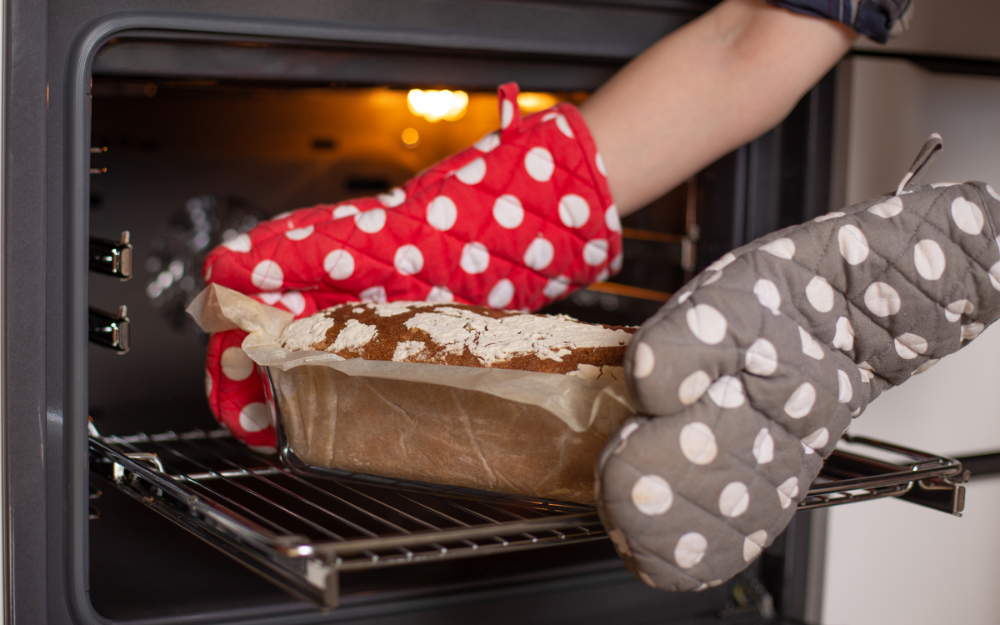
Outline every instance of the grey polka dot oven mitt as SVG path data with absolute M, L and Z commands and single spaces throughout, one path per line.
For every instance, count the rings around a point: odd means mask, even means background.
M 608 443 L 597 467 L 599 513 L 617 549 L 633 573 L 649 585 L 666 590 L 698 590 L 721 583 L 746 567 L 784 529 L 846 427 L 883 391 L 921 373 L 974 338 L 1000 314 L 1000 196 L 991 186 L 978 182 L 917 187 L 915 179 L 942 145 L 934 134 L 895 192 L 772 234 L 721 257 L 687 285 L 637 332 L 626 358 L 626 374 L 641 413 L 649 416 L 630 419 Z

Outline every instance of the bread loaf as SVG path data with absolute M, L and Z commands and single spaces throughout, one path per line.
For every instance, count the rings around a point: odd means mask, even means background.
M 370 376 L 370 365 L 346 367 L 356 374 L 324 366 L 302 366 L 276 372 L 276 393 L 288 442 L 301 460 L 314 465 L 388 477 L 466 487 L 589 504 L 594 502 L 594 467 L 605 442 L 631 412 L 615 400 L 596 401 L 601 388 L 625 389 L 621 381 L 624 352 L 635 329 L 582 323 L 565 316 L 534 315 L 467 305 L 396 302 L 344 304 L 292 323 L 282 334 L 281 345 L 288 351 L 326 351 L 347 359 L 344 365 L 376 360 L 443 365 L 440 380 L 473 375 L 469 367 L 519 370 L 571 376 L 582 380 L 553 375 L 531 382 L 522 376 L 500 394 L 407 378 L 402 364 L 391 379 Z M 582 431 L 530 399 L 525 385 L 563 405 L 577 400 L 587 425 Z M 497 372 L 502 379 L 512 379 L 513 371 Z
M 481 306 L 416 302 L 343 304 L 292 323 L 282 335 L 282 345 L 291 351 L 308 350 L 327 351 L 346 358 L 496 368 L 565 374 L 591 379 L 609 376 L 621 380 L 621 367 L 627 345 L 636 328 L 583 323 L 564 315 L 536 315 L 514 311 L 498 311 Z

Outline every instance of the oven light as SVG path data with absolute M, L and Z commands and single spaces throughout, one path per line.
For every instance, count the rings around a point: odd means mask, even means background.
M 531 113 L 550 108 L 559 102 L 555 97 L 548 93 L 530 92 L 523 92 L 518 94 L 517 98 L 518 104 L 524 113 Z
M 468 106 L 469 97 L 464 91 L 436 90 L 427 90 L 413 89 L 408 92 L 407 101 L 410 112 L 431 122 L 436 122 L 443 119 L 447 121 L 455 121 L 463 117 Z
M 413 128 L 407 128 L 402 131 L 401 138 L 404 145 L 409 148 L 415 148 L 419 143 L 420 137 L 418 131 Z

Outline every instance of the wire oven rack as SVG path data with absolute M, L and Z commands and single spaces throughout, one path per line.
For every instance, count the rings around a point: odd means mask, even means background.
M 121 490 L 298 597 L 327 610 L 337 605 L 340 573 L 359 570 L 602 539 L 607 536 L 593 507 L 324 470 L 319 472 L 286 455 L 284 464 L 277 456 L 257 453 L 240 444 L 225 430 L 101 437 L 93 429 L 90 440 L 91 470 L 111 481 Z M 850 442 L 888 451 L 905 459 L 900 464 L 836 450 L 798 509 L 809 509 L 886 497 L 898 497 L 958 515 L 964 504 L 964 482 L 969 476 L 958 461 L 868 439 L 854 438 Z

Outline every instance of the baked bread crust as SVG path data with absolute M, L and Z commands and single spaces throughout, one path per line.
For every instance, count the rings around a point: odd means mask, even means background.
M 295 322 L 283 334 L 281 341 L 285 349 L 326 351 L 345 358 L 497 368 L 573 375 L 589 378 L 601 377 L 601 372 L 613 374 L 607 368 L 621 368 L 627 346 L 636 328 L 584 323 L 563 315 L 536 315 L 514 311 L 498 311 L 481 306 L 416 302 L 353 303 L 336 306 Z

